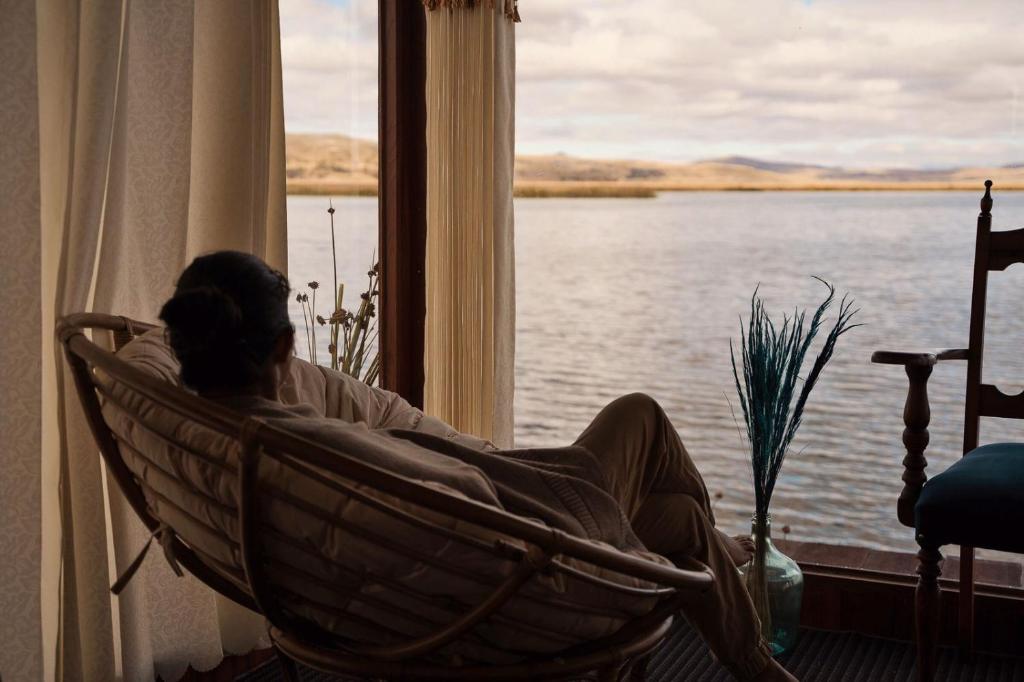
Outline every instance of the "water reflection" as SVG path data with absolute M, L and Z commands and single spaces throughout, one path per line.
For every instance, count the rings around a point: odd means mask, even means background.
M 809 276 L 820 275 L 856 297 L 864 326 L 843 337 L 833 360 L 813 394 L 793 452 L 784 467 L 774 499 L 773 519 L 792 528 L 791 539 L 850 543 L 880 548 L 911 549 L 913 537 L 895 519 L 895 501 L 901 486 L 901 416 L 907 381 L 900 367 L 870 365 L 873 349 L 923 349 L 962 347 L 967 340 L 974 233 L 979 193 L 693 193 L 665 194 L 654 200 L 521 199 L 516 202 L 517 307 L 516 438 L 520 447 L 570 443 L 604 404 L 627 391 L 645 391 L 661 401 L 704 473 L 710 489 L 725 494 L 716 506 L 720 522 L 735 533 L 747 530 L 752 503 L 746 454 L 732 411 L 736 403 L 729 362 L 729 338 L 738 337 L 739 316 L 748 311 L 750 294 L 758 283 L 773 312 L 816 305 L 824 289 Z M 990 284 L 986 379 L 1015 394 L 1024 386 L 1022 291 L 1024 266 L 994 274 Z M 932 413 L 930 471 L 939 471 L 960 456 L 965 365 L 951 361 L 937 368 L 931 381 Z M 289 198 L 290 264 L 293 283 L 330 275 L 325 199 L 293 196 Z M 376 242 L 376 200 L 354 198 L 337 201 L 343 279 L 363 276 Z M 1024 216 L 1024 194 L 996 194 L 995 228 L 1011 229 L 1003 217 Z M 1024 439 L 1024 427 L 1004 420 L 988 420 L 982 427 L 983 441 Z M 293 311 L 301 332 L 301 312 Z

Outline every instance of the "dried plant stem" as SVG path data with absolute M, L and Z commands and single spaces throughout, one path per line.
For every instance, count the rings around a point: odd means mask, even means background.
M 313 321 L 307 310 L 306 304 L 303 300 L 302 296 L 298 296 L 298 300 L 302 309 L 306 336 L 308 357 L 312 363 L 314 357 L 313 352 L 313 348 L 311 338 L 311 325 Z
M 741 325 L 740 364 L 730 342 L 733 372 L 750 448 L 755 497 L 755 516 L 767 519 L 770 502 L 782 464 L 802 419 L 807 400 L 825 366 L 831 358 L 839 337 L 857 325 L 849 324 L 856 312 L 845 296 L 840 303 L 838 316 L 799 391 L 800 369 L 812 342 L 824 324 L 824 315 L 834 302 L 835 288 L 822 280 L 828 290 L 828 295 L 815 312 L 805 331 L 805 313 L 796 311 L 792 318 L 784 315 L 781 327 L 775 327 L 755 289 L 751 302 L 751 315 L 745 330 Z
M 750 452 L 755 498 L 754 530 L 755 552 L 746 579 L 747 588 L 761 621 L 762 632 L 767 640 L 771 640 L 771 618 L 766 567 L 770 503 L 783 462 L 800 424 L 808 397 L 833 354 L 838 337 L 857 326 L 849 322 L 856 312 L 845 296 L 841 300 L 837 317 L 799 391 L 800 371 L 811 344 L 824 324 L 824 315 L 835 299 L 835 287 L 819 279 L 829 289 L 826 298 L 818 307 L 805 330 L 805 312 L 795 310 L 792 317 L 784 316 L 780 327 L 770 319 L 756 288 L 751 300 L 750 318 L 745 328 L 741 320 L 740 363 L 731 342 L 730 351 L 736 388 L 745 423 Z
M 374 356 L 367 370 L 364 380 L 366 384 L 374 385 L 379 381 L 380 371 L 380 354 L 378 353 L 374 355 Z
M 312 349 L 311 362 L 316 365 L 317 361 L 316 325 L 311 323 L 310 327 L 311 333 L 311 337 L 310 341 Z M 310 307 L 310 317 L 315 323 L 314 312 L 315 314 L 316 290 L 314 287 Z
M 333 262 L 333 291 L 338 293 L 337 260 L 337 256 L 335 234 L 335 230 L 333 201 L 329 198 L 329 207 L 328 211 L 330 219 L 331 231 L 332 256 Z M 336 308 L 340 308 L 340 296 Z
M 335 320 L 339 311 L 343 310 L 344 284 L 336 285 L 335 289 L 336 293 L 335 312 L 332 316 L 331 327 L 331 368 L 335 370 L 339 370 L 338 351 L 339 331 L 341 323 Z M 332 231 L 332 246 L 333 244 L 333 229 Z
M 379 381 L 380 371 L 379 352 L 367 363 L 367 354 L 377 341 L 376 326 L 376 301 L 379 294 L 379 265 L 374 254 L 373 264 L 368 273 L 368 288 L 361 295 L 361 301 L 355 313 L 344 309 L 345 284 L 338 281 L 336 239 L 333 202 L 327 211 L 330 217 L 333 267 L 333 310 L 328 319 L 317 315 L 315 311 L 317 282 L 309 282 L 309 288 L 313 291 L 311 299 L 308 294 L 300 294 L 297 299 L 302 304 L 310 358 L 313 363 L 317 363 L 316 337 L 314 323 L 329 326 L 329 350 L 331 368 L 350 375 L 371 385 Z
M 767 518 L 757 515 L 754 522 L 755 549 L 750 568 L 745 575 L 746 587 L 756 611 L 759 617 L 762 635 L 766 641 L 771 641 L 772 623 L 767 582 L 767 569 L 766 562 L 767 550 L 768 522 Z

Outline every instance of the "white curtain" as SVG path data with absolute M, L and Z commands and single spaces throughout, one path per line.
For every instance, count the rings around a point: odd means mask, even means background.
M 514 23 L 518 17 L 512 2 L 427 0 L 427 237 L 426 262 L 425 409 L 461 430 L 490 440 L 503 447 L 513 446 L 515 303 L 512 182 L 514 162 L 514 84 L 515 66 Z
M 177 578 L 154 553 L 119 598 L 110 596 L 109 585 L 145 542 L 145 532 L 117 490 L 108 490 L 100 462 L 52 339 L 54 315 L 90 309 L 152 320 L 183 267 L 195 254 L 223 247 L 255 252 L 283 271 L 287 266 L 283 122 L 277 0 L 173 0 L 159 3 L 115 0 L 0 0 L 0 224 L 14 247 L 0 250 L 1 299 L 6 323 L 0 333 L 0 429 L 10 446 L 0 451 L 0 487 L 7 510 L 0 520 L 0 642 L 0 674 L 5 679 L 130 680 L 177 679 L 189 664 L 200 670 L 216 666 L 225 651 L 239 654 L 265 642 L 262 620 L 218 597 L 192 577 Z

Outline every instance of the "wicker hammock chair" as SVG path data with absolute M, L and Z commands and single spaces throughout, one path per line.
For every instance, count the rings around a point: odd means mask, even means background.
M 666 634 L 684 601 L 698 598 L 713 582 L 711 571 L 697 563 L 689 571 L 651 562 L 378 468 L 348 454 L 310 441 L 197 396 L 127 363 L 105 348 L 119 349 L 154 325 L 108 315 L 78 314 L 59 319 L 56 332 L 72 371 L 78 395 L 101 454 L 119 488 L 148 529 L 159 538 L 169 558 L 223 596 L 266 616 L 272 641 L 289 679 L 297 680 L 295 661 L 325 672 L 378 679 L 562 679 L 595 673 L 603 681 L 642 676 L 645 660 Z M 550 651 L 513 651 L 499 646 L 502 662 L 463 653 L 496 648 L 485 635 L 492 626 L 545 638 L 545 622 L 514 622 L 503 609 L 512 602 L 538 600 L 535 582 L 543 579 L 581 588 L 575 594 L 593 595 L 594 606 L 579 600 L 546 604 L 578 618 L 606 617 L 600 605 L 611 596 L 645 605 L 640 614 L 626 619 L 611 634 Z M 465 604 L 418 588 L 416 581 L 396 582 L 391 575 L 354 572 L 277 522 L 284 509 L 300 513 L 347 536 L 459 579 L 479 582 L 481 599 Z M 409 527 L 416 537 L 434 537 L 493 559 L 495 571 L 468 575 L 465 567 L 417 554 L 416 543 L 385 536 L 372 526 L 354 527 L 337 514 L 279 489 L 265 474 L 267 466 L 366 505 L 380 515 Z M 174 416 L 229 444 L 232 457 L 219 459 L 153 425 L 155 412 Z M 103 411 L 115 399 L 133 432 L 144 433 L 164 447 L 162 458 L 143 451 L 111 426 Z M 423 631 L 414 636 L 388 631 L 365 613 L 412 612 Z M 198 486 L 181 472 L 200 470 L 217 479 L 220 496 Z M 379 595 L 386 593 L 402 597 L 401 607 Z M 416 505 L 423 513 L 409 513 L 408 504 Z

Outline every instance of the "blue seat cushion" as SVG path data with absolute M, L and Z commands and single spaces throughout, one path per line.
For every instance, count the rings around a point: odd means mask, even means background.
M 1010 552 L 1024 552 L 1024 443 L 996 443 L 977 448 L 925 484 L 915 508 L 915 524 L 919 542 L 927 546 L 938 547 L 949 543 Z

